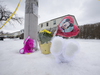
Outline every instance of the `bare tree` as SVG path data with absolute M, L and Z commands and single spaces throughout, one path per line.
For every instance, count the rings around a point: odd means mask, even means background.
M 11 11 L 6 9 L 6 6 L 3 6 L 1 3 L 3 2 L 0 1 L 0 23 L 4 22 L 10 17 L 13 12 L 11 12 Z M 9 23 L 13 25 L 13 21 L 14 23 L 15 21 L 19 23 L 20 24 L 22 24 L 23 18 L 18 16 L 17 14 L 13 14 L 15 15 L 10 19 L 12 20 L 8 21 Z

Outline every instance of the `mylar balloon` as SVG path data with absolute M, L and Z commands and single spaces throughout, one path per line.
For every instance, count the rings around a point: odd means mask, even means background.
M 71 16 L 67 16 L 63 18 L 59 24 L 57 28 L 56 35 L 57 35 L 65 37 L 70 37 L 75 36 L 79 33 L 79 29 L 78 28 L 74 23 L 74 21 L 72 17 Z

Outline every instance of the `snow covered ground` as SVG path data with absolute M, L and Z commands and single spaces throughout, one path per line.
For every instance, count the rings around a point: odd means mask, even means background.
M 80 51 L 73 60 L 74 61 L 72 61 L 68 63 L 63 63 L 59 64 L 55 62 L 55 59 L 53 55 L 51 54 L 45 55 L 40 53 L 42 52 L 39 50 L 33 53 L 28 55 L 26 54 L 19 54 L 19 48 L 20 50 L 23 46 L 23 40 L 17 39 L 5 39 L 4 41 L 0 41 L 0 75 L 100 75 L 100 40 L 91 40 L 79 39 L 75 39 L 80 45 L 81 49 Z

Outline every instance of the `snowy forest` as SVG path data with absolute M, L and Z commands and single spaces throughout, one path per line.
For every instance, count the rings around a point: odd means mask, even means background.
M 72 38 L 74 38 L 87 39 L 100 39 L 100 22 L 98 23 L 92 24 L 88 24 L 80 26 L 78 26 L 80 31 L 78 32 L 80 33 L 76 36 Z

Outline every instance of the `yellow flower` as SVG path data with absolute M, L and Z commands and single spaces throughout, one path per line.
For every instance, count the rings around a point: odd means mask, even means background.
M 39 32 L 41 33 L 45 31 L 43 31 L 43 30 Z
M 27 53 L 27 55 L 31 54 L 32 53 Z
M 45 29 L 41 31 L 40 32 L 40 33 L 45 32 L 49 34 L 50 34 L 52 33 Z

